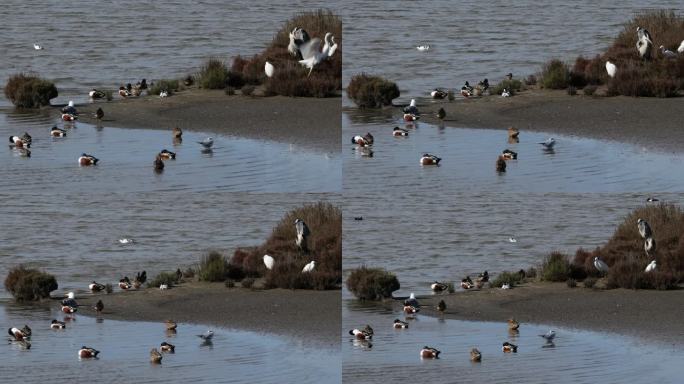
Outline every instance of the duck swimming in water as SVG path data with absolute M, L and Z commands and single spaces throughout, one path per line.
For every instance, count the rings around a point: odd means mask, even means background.
M 421 156 L 420 160 L 420 164 L 423 165 L 438 165 L 441 160 L 441 158 L 437 157 L 437 156 L 426 153 Z
M 409 133 L 408 130 L 400 128 L 401 127 L 394 127 L 393 130 L 393 136 L 400 136 L 407 137 Z
M 53 137 L 66 137 L 67 133 L 66 130 L 58 128 L 57 126 L 53 126 L 50 131 L 50 135 Z
M 97 358 L 97 356 L 101 352 L 93 348 L 85 346 L 82 346 L 78 353 L 79 358 Z
M 93 166 L 98 164 L 99 159 L 91 155 L 84 153 L 78 158 L 79 165 L 84 166 Z
M 428 346 L 425 346 L 421 349 L 420 353 L 420 357 L 423 358 L 439 358 L 440 351 L 434 348 Z

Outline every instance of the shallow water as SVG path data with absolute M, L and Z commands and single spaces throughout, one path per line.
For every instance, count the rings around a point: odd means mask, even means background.
M 536 383 L 655 382 L 672 383 L 681 381 L 681 346 L 648 344 L 638 340 L 606 334 L 553 327 L 557 334 L 553 347 L 548 347 L 539 335 L 551 329 L 546 325 L 522 324 L 518 335 L 509 335 L 506 323 L 474 322 L 442 319 L 419 315 L 413 320 L 409 320 L 409 329 L 396 330 L 391 326 L 395 317 L 404 320 L 403 314 L 379 307 L 362 305 L 355 301 L 345 301 L 343 305 L 342 353 L 344 357 L 342 377 L 345 382 L 380 383 L 405 381 L 407 377 L 420 378 L 420 382 L 513 382 Z M 366 324 L 372 325 L 375 335 L 369 349 L 368 344 L 356 341 L 347 333 L 349 329 L 362 327 Z M 426 345 L 436 348 L 442 352 L 438 360 L 420 359 L 419 350 Z M 503 354 L 500 346 L 505 340 L 519 346 L 517 354 Z M 472 363 L 469 359 L 469 352 L 475 346 L 482 354 L 482 363 Z
M 507 132 L 503 130 L 443 128 L 425 123 L 411 124 L 408 137 L 394 137 L 391 130 L 396 126 L 406 127 L 394 118 L 381 113 L 372 115 L 361 112 L 344 113 L 342 130 L 345 143 L 343 154 L 344 178 L 344 190 L 351 192 L 362 191 L 366 193 L 390 189 L 424 194 L 431 196 L 451 191 L 479 193 L 484 192 L 574 192 L 591 193 L 595 192 L 684 191 L 684 160 L 681 155 L 656 152 L 622 143 L 524 131 L 520 133 L 520 143 L 509 143 Z M 351 143 L 351 137 L 369 132 L 375 137 L 372 157 L 363 156 L 359 148 Z M 495 160 L 507 148 L 518 153 L 518 160 L 507 161 L 507 170 L 503 175 L 495 172 Z M 443 158 L 439 166 L 421 166 L 418 161 L 424 152 Z M 555 137 L 556 144 L 553 152 L 545 151 L 540 143 L 549 137 Z
M 396 274 L 401 284 L 401 289 L 395 295 L 406 295 L 410 292 L 425 294 L 430 293 L 430 284 L 436 280 L 458 282 L 467 275 L 473 277 L 485 270 L 495 274 L 504 270 L 517 270 L 538 265 L 550 251 L 557 250 L 573 255 L 578 248 L 592 249 L 605 243 L 625 217 L 635 209 L 645 205 L 646 195 L 635 193 L 608 194 L 514 193 L 481 192 L 477 193 L 453 192 L 426 197 L 425 193 L 399 190 L 392 193 L 345 193 L 343 233 L 344 269 L 348 271 L 361 265 L 386 268 Z M 658 194 L 661 201 L 681 205 L 684 201 L 684 194 Z M 360 222 L 354 217 L 364 217 Z M 509 242 L 512 236 L 517 242 Z
M 64 315 L 56 310 L 40 310 L 10 304 L 0 305 L 0 323 L 6 327 L 29 325 L 32 329 L 31 348 L 25 351 L 17 342 L 10 342 L 7 333 L 3 337 L 5 341 L 0 347 L 3 363 L 0 367 L 0 382 L 10 378 L 14 381 L 38 381 L 83 380 L 94 379 L 98 382 L 112 382 L 134 378 L 139 382 L 180 382 L 235 383 L 240 382 L 271 383 L 275 382 L 332 383 L 340 382 L 340 350 L 314 348 L 286 338 L 237 330 L 212 328 L 215 333 L 211 344 L 204 344 L 196 335 L 206 332 L 207 327 L 180 323 L 176 334 L 167 334 L 163 324 L 144 322 L 125 322 L 94 318 L 78 315 L 68 323 L 65 330 L 50 330 L 49 325 L 52 318 L 62 320 Z M 149 363 L 149 352 L 154 347 L 158 347 L 163 340 L 177 346 L 174 354 L 164 353 L 161 366 Z M 101 351 L 98 359 L 79 360 L 76 354 L 83 344 Z M 317 362 L 314 370 L 310 365 L 313 359 Z
M 52 103 L 65 102 L 70 99 L 83 102 L 87 97 L 87 92 L 94 87 L 117 89 L 119 85 L 147 78 L 148 82 L 164 78 L 179 78 L 196 71 L 204 59 L 211 57 L 230 59 L 238 55 L 250 56 L 264 49 L 284 22 L 300 11 L 329 7 L 330 3 L 321 1 L 279 0 L 266 2 L 205 0 L 196 3 L 180 0 L 144 3 L 118 1 L 91 1 L 77 0 L 68 2 L 10 0 L 3 3 L 0 13 L 3 27 L 0 31 L 0 82 L 4 83 L 11 73 L 31 71 L 56 81 L 61 96 Z M 34 42 L 45 47 L 40 52 L 33 49 Z M 8 101 L 2 95 L 0 104 L 8 105 Z
M 630 19 L 634 13 L 646 9 L 681 9 L 681 2 L 672 0 L 644 1 L 629 0 L 611 4 L 585 0 L 569 3 L 557 0 L 545 2 L 543 6 L 533 1 L 460 1 L 457 6 L 446 0 L 436 0 L 428 3 L 383 1 L 369 2 L 353 2 L 340 10 L 343 16 L 345 45 L 343 69 L 343 83 L 347 85 L 352 75 L 363 72 L 381 75 L 397 82 L 402 92 L 401 101 L 427 94 L 436 87 L 460 88 L 467 79 L 472 85 L 486 77 L 495 84 L 511 71 L 519 80 L 539 71 L 541 64 L 554 57 L 569 61 L 581 54 L 590 57 L 602 51 L 622 29 L 622 24 Z M 432 48 L 426 52 L 420 52 L 414 47 L 428 43 Z
M 197 263 L 201 255 L 210 249 L 218 249 L 230 256 L 237 246 L 252 246 L 260 244 L 270 235 L 272 229 L 288 211 L 305 204 L 321 200 L 340 205 L 338 194 L 268 194 L 211 192 L 199 193 L 168 192 L 160 193 L 155 192 L 130 194 L 33 193 L 29 195 L 1 192 L 0 200 L 18 202 L 15 209 L 3 208 L 0 219 L 0 268 L 3 277 L 11 267 L 21 263 L 34 265 L 55 275 L 60 287 L 54 294 L 71 290 L 85 290 L 91 281 L 115 283 L 125 275 L 134 276 L 137 271 L 146 270 L 150 279 L 160 271 L 167 271 Z M 133 244 L 121 245 L 118 240 L 124 238 L 133 239 Z M 8 293 L 0 286 L 0 297 L 7 297 Z
M 71 195 L 84 193 L 167 191 L 198 192 L 202 191 L 313 192 L 339 191 L 341 187 L 341 161 L 339 153 L 318 152 L 309 148 L 283 143 L 192 132 L 184 132 L 182 144 L 174 144 L 170 131 L 137 129 L 125 129 L 91 125 L 80 122 L 62 123 L 40 113 L 18 113 L 8 110 L 6 114 L 0 114 L 0 136 L 21 135 L 27 131 L 33 138 L 30 158 L 20 157 L 16 150 L 6 147 L 0 153 L 4 165 L 0 171 L 0 188 L 5 193 L 23 193 L 49 185 L 55 192 Z M 162 174 L 156 174 L 152 166 L 155 156 L 163 148 L 177 153 L 177 159 L 166 161 Z M 96 167 L 78 167 L 78 157 L 84 152 L 95 156 L 101 160 Z M 54 124 L 67 130 L 67 137 L 54 139 L 48 132 Z M 215 139 L 212 151 L 207 153 L 197 142 L 211 136 Z

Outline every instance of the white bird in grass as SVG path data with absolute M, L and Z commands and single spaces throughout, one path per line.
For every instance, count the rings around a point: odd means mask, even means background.
M 311 262 L 305 265 L 302 271 L 302 273 L 307 273 L 313 271 L 313 270 L 315 266 L 315 261 L 312 260 Z
M 204 148 L 209 149 L 213 146 L 214 141 L 212 137 L 209 137 L 204 140 L 196 143 L 198 143 L 201 144 Z
M 296 218 L 295 223 L 294 221 L 296 233 L 296 244 L 301 250 L 306 251 L 307 249 L 307 239 L 310 234 L 310 230 L 304 221 L 300 218 Z
M 614 78 L 616 74 L 617 68 L 615 64 L 614 64 L 610 61 L 606 61 L 605 67 L 609 77 Z
M 205 333 L 200 335 L 196 335 L 201 338 L 205 341 L 207 341 L 207 342 L 212 340 L 214 333 L 213 331 L 209 330 Z
M 684 53 L 684 39 L 680 44 L 680 45 L 677 50 L 678 53 Z
M 36 43 L 34 43 L 33 46 L 35 50 L 43 50 L 43 47 Z
M 509 97 L 511 96 L 510 92 L 506 89 L 505 88 L 502 92 L 501 97 Z
M 554 146 L 555 146 L 556 142 L 554 138 L 549 138 L 544 142 L 540 142 L 539 144 L 543 145 L 545 150 L 553 150 Z
M 661 52 L 665 58 L 671 59 L 675 59 L 677 58 L 677 54 L 667 49 L 662 45 L 658 48 L 660 48 Z
M 132 244 L 134 242 L 133 239 L 125 238 L 123 238 L 118 240 L 120 244 Z
M 594 265 L 597 270 L 603 274 L 608 273 L 609 269 L 608 265 L 604 262 L 598 257 L 595 257 L 594 260 Z
M 168 91 L 164 90 L 162 90 L 159 95 L 161 99 L 162 98 L 165 98 L 169 96 L 169 95 Z
M 645 272 L 648 273 L 650 272 L 655 271 L 657 265 L 656 264 L 656 260 L 652 260 L 647 266 L 645 269 Z
M 429 51 L 430 47 L 430 45 L 426 45 L 428 44 L 424 45 L 421 45 L 416 47 L 417 50 L 420 51 Z
M 289 39 L 290 41 L 288 47 L 288 51 L 294 56 L 301 56 L 300 47 L 304 44 L 310 41 L 310 37 L 306 31 L 300 27 L 295 27 L 289 34 Z
M 648 223 L 644 220 L 640 218 L 637 221 L 638 229 L 640 236 L 645 239 L 652 237 L 652 231 Z
M 309 75 L 310 75 L 314 67 L 329 57 L 330 45 L 325 46 L 321 50 L 321 40 L 318 38 L 314 38 L 300 46 L 299 50 L 303 59 L 298 62 L 309 69 Z M 327 41 L 331 35 L 328 31 L 324 38 Z
M 552 342 L 556 335 L 555 331 L 551 330 L 544 334 L 539 335 L 539 336 L 544 338 L 548 343 Z
M 652 237 L 648 237 L 645 241 L 644 246 L 645 251 L 647 255 L 648 256 L 652 256 L 655 252 L 656 248 L 656 244 L 654 239 Z
M 273 76 L 275 67 L 269 62 L 267 60 L 265 63 L 265 72 L 266 76 L 270 78 Z
M 331 36 L 330 41 L 331 39 L 331 45 L 328 52 L 328 57 L 332 57 L 336 51 L 338 47 L 338 45 L 334 40 L 334 36 Z
M 275 262 L 274 258 L 268 255 L 264 255 L 263 257 L 263 261 L 265 265 L 268 270 L 272 270 Z

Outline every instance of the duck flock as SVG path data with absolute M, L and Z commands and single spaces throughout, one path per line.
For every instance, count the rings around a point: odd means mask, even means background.
M 68 128 L 72 128 L 75 121 L 77 121 L 80 115 L 73 101 L 69 101 L 68 105 L 61 109 L 61 120 L 65 123 L 64 128 L 60 128 L 55 125 L 49 129 L 49 136 L 56 139 L 66 139 L 68 135 Z M 10 149 L 22 157 L 31 157 L 31 151 L 32 137 L 26 132 L 22 135 L 11 135 L 9 138 L 9 145 Z M 165 166 L 165 161 L 176 159 L 177 154 L 165 148 L 156 154 L 154 161 L 152 163 L 153 169 L 157 172 L 163 171 Z M 133 95 L 135 96 L 141 94 L 136 90 L 147 89 L 147 84 L 145 79 L 135 85 L 137 86 L 131 88 L 130 82 L 126 88 L 122 86 L 119 92 L 124 98 Z M 97 166 L 100 160 L 94 155 L 83 152 L 77 159 L 79 166 Z M 201 141 L 197 142 L 201 147 L 202 153 L 211 153 L 213 150 L 214 138 L 208 137 Z M 171 131 L 174 146 L 182 143 L 182 139 L 183 131 L 178 127 L 174 127 Z M 105 92 L 95 89 L 89 91 L 89 96 L 93 99 L 100 99 L 106 97 Z M 99 107 L 92 117 L 99 122 L 104 118 L 104 111 Z M 127 87 L 135 91 L 131 94 L 128 94 Z
M 364 135 L 356 135 L 351 138 L 351 144 L 354 145 L 354 149 L 364 157 L 373 157 L 374 136 L 369 132 Z M 412 99 L 409 105 L 403 109 L 403 119 L 407 124 L 407 128 L 415 128 L 415 122 L 419 119 L 421 115 L 416 103 L 416 99 Z M 506 147 L 498 156 L 496 162 L 496 171 L 500 173 L 506 172 L 507 160 L 517 160 L 518 153 Z M 428 153 L 423 153 L 419 158 L 419 164 L 422 166 L 439 166 L 442 158 L 434 154 Z M 512 126 L 507 129 L 508 135 L 508 142 L 512 144 L 520 142 L 520 131 Z M 555 138 L 549 138 L 543 142 L 538 142 L 546 153 L 554 153 L 556 142 Z M 410 130 L 396 126 L 392 130 L 392 136 L 405 138 L 409 138 Z M 436 115 L 441 120 L 445 119 L 446 113 L 443 108 L 440 108 Z

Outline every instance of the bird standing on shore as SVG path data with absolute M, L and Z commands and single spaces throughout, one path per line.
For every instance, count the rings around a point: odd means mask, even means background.
M 656 270 L 656 260 L 652 260 L 647 266 L 645 269 L 645 272 L 648 273 Z
M 312 260 L 311 262 L 305 265 L 302 271 L 302 273 L 307 273 L 313 271 L 313 270 L 315 266 L 315 261 Z
M 608 273 L 609 269 L 608 265 L 598 257 L 594 257 L 594 266 L 601 274 L 605 274 Z
M 289 34 L 290 41 L 288 46 L 288 50 L 290 54 L 299 58 L 302 59 L 302 55 L 300 51 L 300 47 L 311 40 L 307 32 L 303 28 L 299 27 L 295 27 Z
M 263 257 L 263 261 L 265 265 L 268 270 L 272 270 L 275 262 L 274 258 L 268 255 L 264 255 Z
M 310 231 L 308 227 L 304 221 L 300 218 L 296 218 L 295 223 L 294 221 L 296 233 L 296 240 L 295 242 L 297 246 L 301 251 L 306 252 L 308 248 L 307 240 L 310 235 Z
M 636 47 L 639 55 L 641 59 L 647 60 L 651 58 L 651 53 L 653 45 L 650 34 L 646 29 L 637 26 L 637 40 Z
M 652 237 L 652 231 L 649 224 L 644 220 L 640 218 L 637 221 L 638 230 L 641 237 L 645 239 L 648 238 Z
M 609 60 L 607 60 L 605 66 L 606 70 L 609 76 L 609 77 L 614 78 L 616 74 L 617 68 L 615 64 L 614 64 Z

